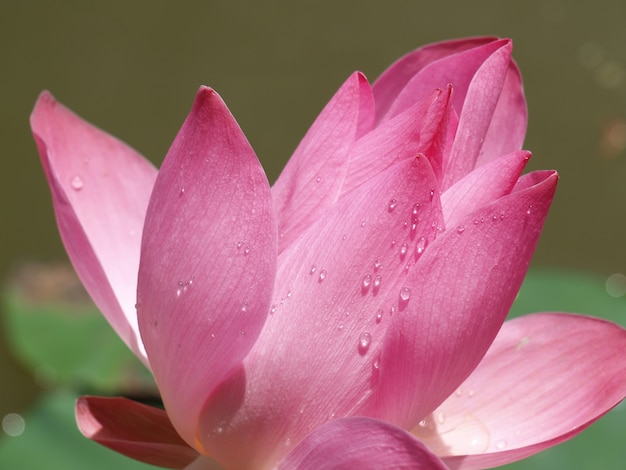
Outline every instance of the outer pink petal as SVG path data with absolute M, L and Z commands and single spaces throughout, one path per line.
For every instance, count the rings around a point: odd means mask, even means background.
M 146 219 L 139 272 L 138 313 L 142 337 L 167 411 L 176 429 L 190 445 L 194 445 L 196 421 L 199 411 L 215 386 L 242 360 L 254 343 L 266 319 L 273 289 L 277 256 L 276 229 L 267 179 L 251 147 L 224 103 L 214 91 L 204 87 L 199 90 L 192 110 L 170 149 L 157 178 Z
M 474 469 L 503 465 L 526 457 L 574 436 L 626 397 L 626 363 L 623 358 L 626 347 L 626 332 L 618 326 L 603 320 L 568 314 L 533 314 L 506 322 L 486 355 L 477 368 L 455 393 L 442 404 L 433 415 L 413 431 L 421 438 L 453 468 Z
M 446 57 L 461 53 L 468 50 L 494 42 L 497 38 L 486 37 L 482 38 L 470 38 L 440 42 L 424 46 L 400 58 L 385 71 L 376 81 L 372 87 L 376 102 L 376 113 L 379 120 L 386 114 L 400 93 L 417 73 L 430 64 Z M 443 86 L 448 85 L 444 82 Z
M 276 467 L 280 470 L 303 470 L 346 469 L 375 470 L 382 469 L 441 470 L 447 469 L 446 465 L 423 444 L 405 431 L 388 423 L 366 418 L 355 417 L 335 420 L 319 427 L 295 447 Z
M 363 75 L 356 71 L 343 85 L 322 111 L 294 153 L 272 189 L 275 211 L 279 219 L 280 246 L 279 251 L 283 250 L 330 207 L 334 204 L 340 195 L 349 161 L 348 154 L 355 140 L 363 133 L 371 129 L 373 118 L 373 99 L 370 87 Z
M 454 227 L 461 223 L 462 219 L 477 208 L 506 195 L 511 192 L 518 180 L 523 169 L 530 157 L 530 153 L 525 151 L 519 151 L 499 158 L 471 172 L 443 193 L 441 198 L 445 221 L 447 226 Z
M 478 364 L 498 332 L 521 284 L 531 258 L 556 187 L 557 174 L 543 174 L 544 179 L 533 186 L 507 196 L 479 209 L 467 217 L 463 228 L 452 227 L 436 239 L 420 259 L 416 269 L 407 276 L 407 285 L 414 286 L 411 293 L 399 315 L 395 316 L 385 338 L 380 363 L 380 385 L 373 415 L 409 429 L 432 411 L 453 392 Z
M 154 167 L 140 155 L 120 141 L 90 125 L 58 103 L 48 92 L 43 92 L 39 98 L 31 117 L 31 125 L 50 187 L 59 230 L 69 256 L 81 280 L 95 302 L 118 334 L 140 359 L 147 361 L 139 336 L 135 308 L 141 234 L 148 201 L 157 173 Z
M 134 459 L 150 464 L 168 468 L 183 468 L 198 457 L 198 453 L 184 442 L 173 428 L 166 414 L 163 410 L 145 405 L 123 398 L 82 397 L 76 403 L 76 416 L 78 425 L 82 433 L 87 437 L 109 448 Z
M 397 94 L 396 98 L 385 115 L 379 118 L 380 123 L 395 116 L 437 89 L 444 89 L 451 84 L 454 90 L 452 97 L 453 106 L 459 114 L 463 108 L 469 87 L 477 72 L 488 59 L 500 49 L 510 44 L 510 40 L 496 40 L 440 59 L 430 63 L 413 76 L 402 90 Z
M 468 87 L 462 107 L 455 105 L 456 110 L 460 111 L 458 127 L 445 170 L 442 189 L 446 189 L 471 171 L 475 167 L 489 128 L 511 64 L 512 45 L 511 41 L 506 41 L 484 61 L 476 71 Z M 506 153 L 519 149 L 514 147 L 507 150 Z
M 207 403 L 199 433 L 207 451 L 228 467 L 244 466 L 256 462 L 275 462 L 303 437 L 328 419 L 357 414 L 378 385 L 378 354 L 387 329 L 397 312 L 400 293 L 407 280 L 406 270 L 416 269 L 416 262 L 427 243 L 435 238 L 441 222 L 441 213 L 437 194 L 430 191 L 437 183 L 425 157 L 400 162 L 348 194 L 328 213 L 280 255 L 276 287 L 271 314 L 258 341 L 244 362 L 244 370 L 238 371 Z

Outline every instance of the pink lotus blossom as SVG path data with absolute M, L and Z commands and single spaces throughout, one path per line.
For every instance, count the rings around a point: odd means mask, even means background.
M 542 313 L 504 322 L 526 272 L 556 188 L 555 171 L 522 172 L 531 154 L 521 150 L 527 115 L 520 75 L 512 58 L 510 40 L 475 38 L 428 45 L 398 60 L 371 86 L 360 72 L 352 74 L 324 108 L 271 189 L 253 150 L 218 94 L 203 86 L 159 171 L 129 147 L 78 118 L 47 93 L 41 94 L 30 121 L 49 183 L 62 240 L 84 285 L 118 334 L 154 374 L 166 411 L 118 398 L 81 397 L 77 405 L 78 426 L 87 437 L 134 458 L 171 468 L 483 468 L 521 459 L 571 437 L 617 404 L 626 394 L 625 331 L 609 322 L 570 314 Z

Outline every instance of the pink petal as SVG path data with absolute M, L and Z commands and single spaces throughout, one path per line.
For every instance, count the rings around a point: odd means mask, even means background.
M 400 58 L 393 64 L 377 79 L 372 88 L 375 96 L 377 116 L 379 120 L 386 115 L 399 94 L 417 73 L 430 64 L 444 58 L 491 43 L 497 38 L 486 37 L 484 38 L 472 38 L 440 42 L 424 46 Z M 444 87 L 449 83 L 443 83 Z M 432 91 L 434 88 L 425 91 Z
M 208 457 L 200 456 L 190 464 L 184 468 L 187 470 L 225 470 L 219 464 L 212 459 Z
M 481 165 L 507 153 L 521 149 L 523 144 L 527 125 L 527 109 L 520 72 L 515 62 L 511 60 L 503 87 L 482 145 L 476 166 Z
M 502 157 L 474 170 L 456 183 L 442 194 L 442 205 L 446 225 L 455 227 L 460 224 L 462 219 L 477 208 L 510 193 L 517 182 L 525 165 L 530 158 L 530 152 L 520 151 Z
M 246 466 L 253 462 L 274 462 L 289 450 L 286 440 L 294 444 L 327 419 L 358 413 L 378 385 L 377 361 L 382 341 L 395 314 L 389 313 L 398 307 L 399 294 L 405 285 L 406 269 L 416 269 L 415 263 L 425 245 L 437 235 L 436 227 L 442 222 L 438 196 L 430 190 L 436 186 L 435 177 L 425 157 L 400 162 L 343 197 L 329 212 L 281 254 L 271 314 L 258 341 L 244 362 L 244 370 L 237 372 L 206 404 L 198 435 L 207 451 L 228 467 Z
M 380 361 L 380 385 L 375 403 L 377 410 L 371 414 L 406 428 L 410 428 L 432 411 L 451 394 L 478 364 L 496 335 L 518 291 L 530 261 L 556 187 L 557 174 L 543 174 L 544 179 L 533 186 L 511 194 L 475 211 L 464 220 L 464 227 L 451 227 L 430 245 L 418 262 L 417 269 L 408 273 L 405 284 L 412 287 L 410 299 L 393 319 L 386 336 Z
M 76 418 L 80 431 L 87 437 L 111 449 L 129 457 L 146 463 L 168 468 L 182 468 L 192 462 L 199 454 L 187 445 L 174 430 L 166 414 L 163 410 L 145 405 L 123 398 L 82 397 L 76 403 Z
M 503 465 L 526 457 L 574 436 L 621 401 L 626 394 L 626 363 L 623 358 L 626 347 L 626 332 L 620 327 L 603 320 L 569 314 L 547 314 L 528 315 L 506 322 L 486 355 L 477 368 L 455 393 L 448 398 L 423 425 L 413 431 L 453 468 L 474 469 Z
M 440 178 L 441 168 L 441 153 L 438 147 L 440 139 L 445 139 L 445 128 L 450 96 L 450 90 L 437 90 L 424 100 L 417 103 L 402 113 L 382 124 L 358 140 L 353 146 L 350 152 L 349 165 L 342 189 L 342 193 L 348 192 L 364 183 L 387 168 L 400 161 L 413 158 L 419 153 L 424 153 L 428 156 L 432 166 L 438 165 L 436 175 Z
M 384 117 L 379 115 L 379 123 L 395 116 L 437 89 L 444 89 L 451 84 L 454 90 L 452 97 L 453 107 L 460 113 L 463 108 L 469 88 L 477 72 L 492 55 L 503 48 L 510 48 L 510 40 L 495 40 L 434 61 L 424 67 L 412 77 L 398 94 Z M 374 86 L 375 97 L 378 99 L 377 87 L 378 81 Z
M 343 85 L 322 111 L 294 153 L 272 189 L 275 211 L 279 218 L 280 248 L 281 252 L 331 206 L 336 202 L 341 191 L 343 181 L 349 162 L 348 156 L 351 146 L 358 137 L 371 128 L 373 119 L 373 99 L 370 87 L 364 76 L 355 72 Z
M 148 364 L 139 335 L 135 308 L 141 234 L 148 201 L 156 176 L 156 170 L 148 161 L 123 143 L 87 123 L 58 103 L 47 91 L 40 95 L 31 117 L 31 125 L 50 187 L 59 230 L 68 254 L 81 280 L 95 302 L 118 334 L 140 359 Z
M 347 469 L 376 470 L 380 469 L 443 470 L 447 469 L 444 463 L 423 444 L 405 431 L 388 423 L 366 418 L 355 417 L 331 421 L 319 427 L 301 442 L 278 464 L 277 469 L 321 470 L 326 469 Z
M 192 110 L 170 149 L 157 178 L 146 219 L 139 272 L 138 299 L 138 316 L 143 341 L 168 413 L 175 427 L 190 445 L 194 444 L 196 419 L 201 407 L 214 388 L 246 355 L 256 340 L 268 313 L 274 282 L 277 254 L 276 229 L 267 179 L 251 147 L 224 103 L 214 91 L 204 87 L 199 90 Z
M 511 62 L 512 46 L 511 41 L 506 41 L 484 61 L 476 71 L 469 84 L 462 106 L 454 106 L 460 113 L 458 126 L 447 164 L 442 189 L 446 189 L 468 173 L 475 167 L 489 128 L 507 76 Z M 506 153 L 519 149 L 517 148 L 509 148 Z M 509 125 L 508 121 L 504 125 Z

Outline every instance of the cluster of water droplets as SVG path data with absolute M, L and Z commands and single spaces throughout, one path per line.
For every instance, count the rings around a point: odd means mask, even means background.
M 186 280 L 179 280 L 176 285 L 177 287 L 176 292 L 176 296 L 179 297 L 187 291 L 193 284 L 195 277 L 196 276 L 192 276 L 190 279 Z
M 236 245 L 238 251 L 240 251 L 245 256 L 247 256 L 250 252 L 252 248 L 251 246 L 244 241 L 243 240 L 239 240 Z

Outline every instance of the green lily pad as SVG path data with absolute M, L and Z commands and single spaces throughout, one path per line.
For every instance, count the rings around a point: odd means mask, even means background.
M 7 341 L 16 357 L 34 372 L 36 380 L 44 386 L 64 384 L 75 385 L 90 392 L 142 394 L 154 389 L 152 377 L 141 363 L 119 338 L 89 299 L 70 267 L 66 265 L 31 265 L 21 268 L 4 292 L 3 299 L 5 314 L 4 318 Z

